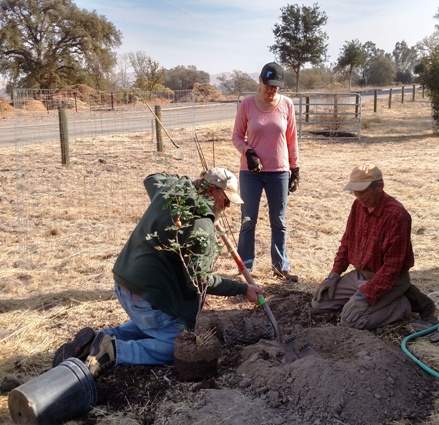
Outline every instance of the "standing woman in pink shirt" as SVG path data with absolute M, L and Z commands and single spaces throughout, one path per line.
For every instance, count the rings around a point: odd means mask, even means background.
M 289 192 L 294 192 L 298 188 L 299 176 L 297 135 L 293 100 L 278 93 L 279 88 L 284 86 L 284 71 L 278 63 L 270 62 L 263 67 L 260 75 L 258 93 L 244 99 L 239 106 L 233 132 L 233 144 L 240 153 L 240 193 L 244 203 L 241 207 L 242 222 L 238 242 L 238 252 L 248 270 L 252 271 L 255 260 L 255 232 L 262 191 L 265 190 L 268 205 L 271 230 L 271 258 L 274 275 L 296 283 L 299 277 L 290 273 L 290 265 L 286 248 L 287 229 L 285 221 Z

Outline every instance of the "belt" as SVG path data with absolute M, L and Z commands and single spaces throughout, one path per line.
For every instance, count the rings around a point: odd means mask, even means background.
M 124 290 L 135 296 L 139 297 L 141 296 L 131 291 L 127 288 L 120 284 L 118 284 L 119 287 Z

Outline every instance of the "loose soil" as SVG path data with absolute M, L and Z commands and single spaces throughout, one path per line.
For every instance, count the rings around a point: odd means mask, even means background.
M 224 344 L 220 356 L 217 376 L 198 382 L 181 382 L 172 367 L 121 367 L 113 369 L 96 380 L 99 395 L 98 406 L 108 406 L 112 411 L 126 412 L 127 405 L 132 406 L 136 417 L 142 417 L 142 424 L 199 424 L 203 423 L 237 425 L 244 424 L 333 425 L 378 425 L 405 418 L 417 423 L 424 418 L 433 405 L 437 387 L 435 378 L 423 371 L 404 354 L 394 340 L 395 336 L 409 335 L 410 331 L 408 323 L 400 323 L 372 332 L 354 330 L 337 326 L 339 313 L 318 313 L 309 309 L 311 295 L 296 290 L 286 284 L 279 284 L 270 290 L 272 294 L 269 303 L 281 329 L 283 341 L 262 339 L 250 345 L 241 344 L 249 337 L 249 326 L 242 326 L 244 318 L 259 325 L 252 330 L 254 339 L 261 335 L 260 329 L 271 327 L 261 308 L 223 310 L 207 309 L 203 312 L 202 321 L 207 327 L 215 327 Z M 92 424 L 99 420 L 99 408 L 83 423 Z M 231 326 L 235 330 L 232 342 L 224 343 L 224 338 Z M 236 301 L 229 300 L 224 302 L 236 305 Z M 300 355 L 295 360 L 294 351 Z

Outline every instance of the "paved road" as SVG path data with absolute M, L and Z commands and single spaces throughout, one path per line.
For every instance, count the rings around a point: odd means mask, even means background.
M 93 112 L 85 116 L 81 114 L 69 113 L 68 118 L 68 130 L 69 138 L 76 139 L 85 137 L 100 136 L 108 134 L 116 134 L 154 131 L 154 118 L 148 109 L 133 111 Z M 32 122 L 27 118 L 18 117 L 10 120 L 0 122 L 0 145 L 12 144 L 16 142 L 21 143 L 30 143 L 59 140 L 60 134 L 58 114 L 55 112 L 50 115 L 43 114 L 32 118 Z M 165 128 L 169 131 L 175 128 L 187 127 L 229 120 L 233 120 L 236 114 L 236 103 L 222 103 L 213 105 L 170 108 L 163 108 L 161 114 L 161 120 Z
M 70 139 L 75 139 L 113 134 L 133 133 L 144 132 L 149 133 L 154 131 L 154 118 L 147 108 L 140 110 L 95 111 L 86 114 L 70 112 L 68 118 L 68 133 Z M 18 143 L 30 143 L 52 141 L 58 141 L 60 137 L 58 114 L 55 110 L 49 115 L 43 114 L 32 118 L 32 122 L 27 118 L 16 117 L 15 119 L 0 121 L 0 146 Z M 175 128 L 188 127 L 222 121 L 233 120 L 236 114 L 236 102 L 181 107 L 163 107 L 161 119 L 165 128 L 169 131 Z M 362 99 L 374 97 L 374 90 L 366 90 L 361 92 Z M 390 89 L 378 90 L 378 97 L 389 96 Z M 412 93 L 412 87 L 404 89 L 407 100 L 411 99 Z M 393 95 L 401 95 L 401 88 L 394 88 L 392 91 Z

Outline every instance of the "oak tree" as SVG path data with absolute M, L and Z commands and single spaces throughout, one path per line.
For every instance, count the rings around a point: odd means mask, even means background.
M 275 38 L 275 43 L 269 47 L 270 51 L 274 53 L 282 65 L 289 67 L 293 70 L 296 75 L 296 91 L 299 91 L 299 76 L 301 68 L 306 64 L 319 65 L 326 60 L 327 44 L 328 36 L 321 28 L 327 23 L 327 17 L 325 12 L 321 11 L 317 3 L 310 6 L 289 5 L 281 8 L 280 23 L 275 23 L 273 31 Z
M 0 0 L 0 71 L 7 79 L 9 88 L 14 86 L 30 88 L 55 88 L 65 84 L 86 83 L 97 88 L 104 84 L 106 76 L 116 62 L 115 53 L 111 50 L 121 45 L 121 33 L 105 17 L 78 7 L 70 0 Z
M 208 84 L 210 83 L 210 76 L 206 71 L 197 70 L 196 66 L 191 65 L 186 67 L 181 65 L 175 67 L 165 71 L 164 85 L 169 88 L 173 90 L 185 90 L 192 89 L 195 83 Z

